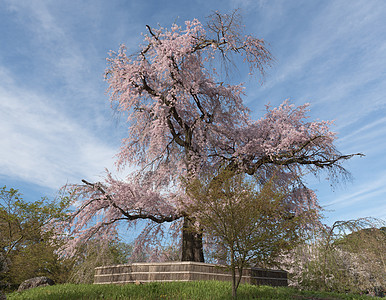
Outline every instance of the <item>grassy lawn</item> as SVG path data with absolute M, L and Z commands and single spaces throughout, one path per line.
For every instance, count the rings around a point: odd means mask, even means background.
M 150 283 L 142 285 L 82 285 L 68 284 L 37 288 L 25 291 L 20 293 L 16 292 L 7 295 L 8 300 L 26 299 L 31 300 L 41 300 L 50 299 L 54 300 L 63 299 L 147 299 L 195 299 L 199 300 L 206 299 L 216 300 L 225 299 L 232 299 L 231 294 L 231 284 L 228 282 L 206 281 L 190 282 Z M 278 288 L 263 286 L 246 285 L 240 285 L 238 292 L 238 299 L 282 299 L 313 300 L 356 299 L 383 299 L 381 298 L 355 295 L 299 291 L 291 288 L 282 287 Z

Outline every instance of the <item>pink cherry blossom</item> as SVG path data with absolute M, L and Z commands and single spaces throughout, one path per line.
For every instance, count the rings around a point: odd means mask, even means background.
M 226 84 L 220 70 L 215 68 L 221 61 L 226 64 L 235 55 L 242 55 L 251 72 L 264 73 L 271 60 L 271 55 L 265 46 L 264 41 L 242 33 L 242 26 L 233 18 L 216 13 L 206 27 L 197 20 L 186 21 L 184 28 L 174 24 L 170 29 L 160 27 L 156 29 L 147 26 L 148 34 L 144 35 L 144 42 L 136 54 L 128 55 L 124 44 L 118 51 L 110 53 L 106 74 L 112 106 L 127 116 L 128 132 L 118 154 L 117 165 L 120 169 L 127 165 L 136 167 L 138 171 L 128 174 L 124 181 L 114 179 L 108 171 L 104 183 L 90 183 L 84 180 L 82 185 L 72 185 L 71 190 L 78 206 L 71 215 L 68 223 L 59 228 L 71 237 L 63 250 L 71 255 L 78 245 L 91 238 L 110 239 L 116 235 L 117 224 L 122 221 L 127 223 L 128 229 L 133 228 L 139 220 L 145 220 L 147 225 L 136 241 L 136 251 L 154 242 L 156 234 L 164 234 L 163 224 L 170 223 L 180 231 L 183 222 L 191 217 L 184 214 L 184 203 L 191 200 L 185 195 L 181 179 L 199 176 L 201 172 L 215 172 L 220 166 L 268 179 L 274 174 L 282 185 L 291 185 L 292 192 L 288 200 L 291 209 L 299 214 L 307 210 L 319 208 L 315 194 L 304 186 L 301 180 L 305 170 L 315 173 L 325 170 L 333 174 L 345 171 L 340 163 L 353 155 L 341 155 L 333 144 L 337 136 L 329 129 L 331 122 L 321 121 L 310 121 L 307 115 L 308 104 L 297 107 L 287 101 L 275 109 L 267 106 L 265 115 L 260 120 L 251 120 L 248 109 L 243 102 L 243 84 Z M 195 239 L 201 239 L 202 235 L 196 235 Z

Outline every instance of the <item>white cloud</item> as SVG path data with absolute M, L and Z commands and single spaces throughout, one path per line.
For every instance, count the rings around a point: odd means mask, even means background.
M 114 134 L 107 132 L 115 126 L 107 108 L 107 99 L 103 92 L 102 77 L 105 62 L 103 56 L 98 58 L 92 45 L 87 45 L 86 50 L 83 41 L 77 41 L 65 22 L 66 13 L 56 9 L 54 1 L 6 1 L 6 8 L 12 12 L 15 17 L 13 21 L 28 34 L 28 43 L 23 45 L 19 54 L 23 60 L 27 57 L 34 63 L 25 67 L 25 75 L 12 65 L 6 67 L 0 65 L 0 133 L 5 138 L 0 149 L 0 175 L 9 177 L 55 189 L 69 182 L 76 183 L 82 178 L 98 181 L 106 168 L 113 169 L 114 156 L 118 150 L 119 136 L 115 143 Z M 83 21 L 86 22 L 89 15 L 85 14 Z
M 189 3 L 189 11 L 172 2 L 162 6 L 155 2 L 81 1 L 75 4 L 68 1 L 55 1 L 4 0 L 0 6 L 10 11 L 1 22 L 11 32 L 8 37 L 11 47 L 4 41 L 0 50 L 0 132 L 3 137 L 0 150 L 0 177 L 7 176 L 54 189 L 68 182 L 79 182 L 81 178 L 98 181 L 105 168 L 114 169 L 113 156 L 118 150 L 121 128 L 115 128 L 108 108 L 102 80 L 106 54 L 109 49 L 117 49 L 121 42 L 126 42 L 130 52 L 135 51 L 141 38 L 139 33 L 145 30 L 144 24 L 168 26 L 177 16 L 182 16 L 177 22 L 197 17 L 201 20 L 216 6 L 207 2 Z M 386 47 L 384 21 L 385 3 L 381 1 L 327 1 L 317 2 L 301 1 L 293 2 L 273 1 L 229 0 L 220 10 L 239 6 L 247 22 L 246 31 L 266 39 L 278 60 L 274 68 L 269 71 L 264 86 L 248 84 L 248 104 L 256 115 L 263 114 L 263 105 L 270 101 L 274 106 L 289 96 L 296 103 L 311 102 L 311 118 L 337 119 L 335 129 L 341 131 L 338 147 L 343 153 L 364 152 L 367 156 L 363 159 L 353 159 L 351 163 L 359 183 L 348 187 L 348 191 L 336 193 L 337 198 L 327 204 L 339 213 L 339 219 L 354 214 L 351 209 L 357 209 L 356 214 L 379 215 L 384 207 L 382 196 L 386 194 L 382 166 L 386 161 L 380 155 L 386 146 L 386 122 L 384 117 L 386 88 L 384 72 L 386 68 Z M 319 198 L 330 199 L 331 193 L 326 192 Z M 367 207 L 368 200 L 379 207 Z M 19 42 L 12 43 L 12 33 Z M 366 205 L 366 211 L 358 208 Z
M 385 206 L 384 196 L 386 193 L 386 173 L 376 175 L 376 178 L 370 177 L 365 181 L 350 187 L 351 192 L 345 192 L 336 198 L 322 205 L 327 209 L 331 209 L 339 211 L 341 215 L 347 213 L 353 209 L 357 209 L 356 213 L 358 217 L 374 216 L 375 217 L 386 217 L 386 211 L 380 208 Z M 360 206 L 364 206 L 365 210 L 358 210 Z
M 52 105 L 52 99 L 47 98 L 47 95 L 41 95 L 18 88 L 11 81 L 7 74 L 8 82 L 5 86 L 0 82 L 0 133 L 3 138 L 0 149 L 0 171 L 2 175 L 16 178 L 54 189 L 58 188 L 68 182 L 78 182 L 83 176 L 96 180 L 104 171 L 104 167 L 113 168 L 113 157 L 117 150 L 104 142 L 82 126 L 78 121 L 70 117 Z M 6 72 L 2 71 L 0 75 L 0 81 L 4 83 L 3 78 Z
M 34 67 L 39 69 L 39 76 L 43 82 L 39 83 L 44 87 L 44 79 L 50 79 L 55 78 L 61 81 L 61 88 L 65 88 L 69 92 L 77 93 L 78 97 L 96 97 L 99 95 L 101 83 L 105 61 L 104 57 L 100 57 L 95 52 L 93 45 L 87 44 L 80 40 L 76 40 L 76 32 L 69 29 L 66 22 L 68 17 L 65 12 L 54 10 L 56 4 L 63 6 L 65 2 L 29 1 L 22 0 L 20 1 L 6 1 L 10 10 L 13 11 L 16 17 L 13 23 L 23 28 L 28 33 L 29 41 L 29 48 L 24 50 L 24 55 L 30 55 L 32 60 L 38 62 Z M 83 21 L 86 22 L 90 16 L 86 13 L 83 17 Z
M 344 148 L 348 151 L 352 151 L 356 148 L 358 152 L 358 147 L 366 148 L 367 154 L 381 151 L 386 147 L 381 147 L 386 145 L 386 117 L 382 117 L 380 118 L 375 118 L 373 121 L 367 122 L 358 129 L 352 131 L 339 139 L 339 145 Z
M 385 32 L 383 22 L 385 4 L 377 1 L 370 2 L 358 1 L 348 4 L 344 2 L 328 1 L 323 3 L 318 11 L 313 11 L 306 23 L 302 20 L 304 28 L 291 34 L 283 35 L 285 39 L 273 45 L 275 53 L 275 47 L 285 47 L 276 50 L 280 55 L 272 76 L 261 89 L 267 93 L 271 90 L 280 89 L 287 85 L 297 85 L 297 103 L 310 102 L 314 105 L 320 105 L 328 114 L 338 118 L 340 126 L 348 126 L 362 117 L 384 106 L 385 100 L 379 96 L 386 92 L 386 83 L 383 75 L 386 67 L 386 41 L 383 37 Z M 297 21 L 287 17 L 287 21 Z M 284 97 L 293 97 L 288 94 Z

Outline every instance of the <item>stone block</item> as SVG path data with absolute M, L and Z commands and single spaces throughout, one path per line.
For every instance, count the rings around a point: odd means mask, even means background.
M 148 282 L 188 281 L 205 280 L 232 281 L 231 272 L 225 266 L 210 264 L 191 262 L 169 262 L 167 263 L 136 263 L 124 265 L 98 267 L 95 271 L 94 284 L 107 284 L 107 283 L 122 284 L 139 282 L 143 283 Z M 279 270 L 271 270 L 256 268 L 247 268 L 243 270 L 242 283 L 248 283 L 257 285 L 288 286 L 287 272 Z

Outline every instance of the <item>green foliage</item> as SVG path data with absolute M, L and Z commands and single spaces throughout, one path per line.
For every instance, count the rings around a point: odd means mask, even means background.
M 66 283 L 68 275 L 71 269 L 71 263 L 68 261 L 60 260 L 55 253 L 56 247 L 54 247 L 46 240 L 42 240 L 42 241 L 28 245 L 24 247 L 21 247 L 13 252 L 10 256 L 11 263 L 10 268 L 7 274 L 8 281 L 16 288 L 20 283 L 27 279 L 39 276 L 46 276 L 59 283 Z
M 45 227 L 51 220 L 65 218 L 65 213 L 69 205 L 69 199 L 64 197 L 51 201 L 45 198 L 31 202 L 24 201 L 21 194 L 16 190 L 12 188 L 8 190 L 5 186 L 0 189 L 0 251 L 2 255 L 2 260 L 7 262 L 7 270 L 1 274 L 3 282 L 12 287 L 16 287 L 23 281 L 32 277 L 39 276 L 47 276 L 58 282 L 65 282 L 67 273 L 69 266 L 64 262 L 60 261 L 54 252 L 56 248 L 50 241 L 54 234 Z
M 216 180 L 202 181 L 196 180 L 186 185 L 188 195 L 194 199 L 193 204 L 187 206 L 190 215 L 194 216 L 201 230 L 216 240 L 217 244 L 223 245 L 223 251 L 217 252 L 217 256 L 228 264 L 232 273 L 234 294 L 236 298 L 236 291 L 241 279 L 242 270 L 247 266 L 259 264 L 261 267 L 274 264 L 279 255 L 292 249 L 298 242 L 300 238 L 302 218 L 293 214 L 286 200 L 287 193 L 286 189 L 275 185 L 273 180 L 261 185 L 257 179 L 225 170 L 220 170 L 216 176 Z M 236 270 L 239 275 L 236 281 Z
M 214 300 L 221 300 L 232 299 L 229 282 L 209 281 L 197 281 L 195 282 L 186 282 L 150 283 L 142 285 L 88 285 L 82 284 L 78 285 L 72 284 L 58 285 L 33 289 L 25 291 L 21 293 L 15 292 L 8 295 L 8 300 L 54 300 L 61 299 L 72 300 L 84 299 L 82 300 L 103 299 L 135 299 L 152 300 L 150 299 L 203 300 L 207 299 Z M 323 300 L 327 299 L 336 300 L 361 300 L 378 299 L 359 295 L 301 291 L 292 288 L 261 286 L 257 286 L 245 284 L 241 284 L 239 290 L 239 299 L 306 299 Z
M 15 289 L 23 281 L 30 278 L 40 276 L 46 276 L 52 279 L 57 283 L 71 282 L 76 283 L 92 283 L 95 267 L 106 265 L 126 263 L 133 247 L 124 243 L 112 242 L 105 244 L 95 240 L 91 240 L 81 248 L 79 248 L 76 257 L 70 260 L 61 259 L 56 253 L 60 245 L 59 241 L 55 239 L 54 233 L 47 229 L 47 224 L 53 220 L 60 220 L 66 218 L 66 213 L 69 209 L 70 197 L 64 197 L 51 201 L 45 198 L 31 202 L 24 201 L 21 194 L 15 189 L 3 187 L 0 191 L 0 266 L 2 270 L 0 279 L 5 287 Z

